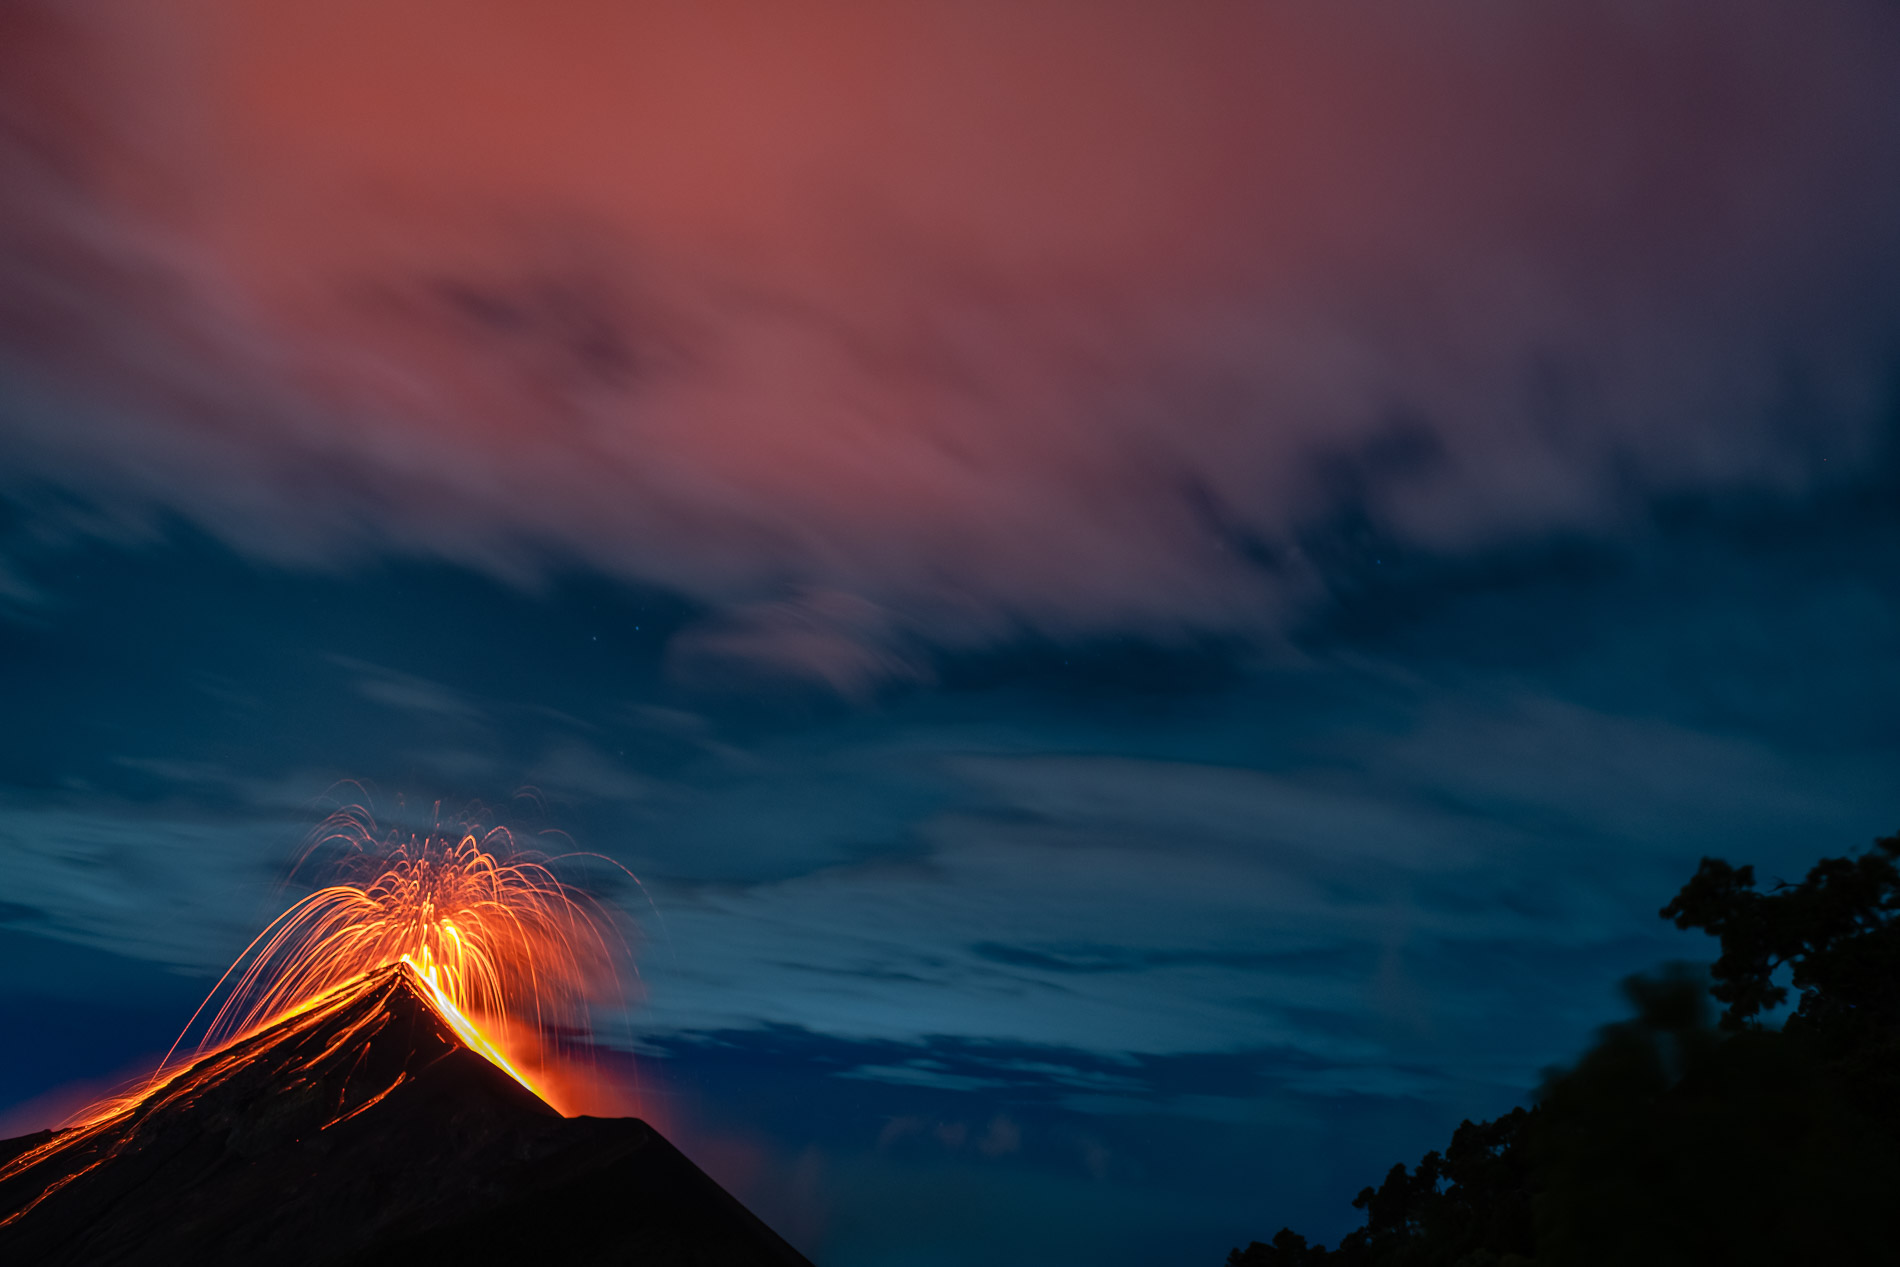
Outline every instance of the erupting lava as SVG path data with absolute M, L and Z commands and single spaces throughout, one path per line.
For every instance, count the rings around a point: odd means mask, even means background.
M 557 878 L 546 863 L 516 851 L 506 829 L 379 836 L 368 810 L 355 806 L 331 816 L 292 873 L 324 854 L 334 881 L 295 903 L 251 942 L 214 986 L 151 1078 L 136 1091 L 95 1104 L 63 1131 L 0 1165 L 0 1184 L 59 1152 L 83 1152 L 125 1125 L 236 1076 L 248 1038 L 266 1030 L 293 1035 L 300 1028 L 333 1026 L 355 996 L 398 973 L 408 973 L 416 995 L 463 1045 L 505 1072 L 547 1107 L 554 1099 L 523 1070 L 547 1065 L 553 1035 L 585 1030 L 590 999 L 620 995 L 617 967 L 627 948 L 602 906 Z M 352 1108 L 347 1078 L 329 1126 L 370 1108 L 410 1075 L 405 1072 Z M 302 1056 L 277 1072 L 288 1090 L 335 1049 L 318 1043 L 307 1067 Z M 91 1160 L 0 1221 L 2 1229 L 32 1211 L 41 1200 L 99 1164 Z M 360 1042 L 388 1020 L 371 1016 L 342 1025 L 337 1042 Z M 173 1063 L 214 1001 L 218 1004 L 186 1061 Z
M 637 1262 L 659 1267 L 811 1267 L 808 1262 L 639 1117 L 594 1113 L 599 1071 L 553 1090 L 586 1109 L 568 1117 L 542 1089 L 563 1071 L 549 1047 L 586 1020 L 587 1004 L 619 995 L 616 969 L 627 949 L 607 911 L 538 860 L 517 852 L 506 831 L 377 836 L 366 811 L 337 815 L 298 866 L 322 864 L 328 883 L 288 908 L 238 958 L 198 1010 L 157 1074 L 139 1092 L 94 1108 L 81 1123 L 0 1142 L 0 1262 L 129 1267 L 267 1262 L 292 1267 L 450 1262 Z
M 304 897 L 269 925 L 233 963 L 192 1018 L 166 1062 L 185 1044 L 207 1009 L 224 995 L 194 1049 L 201 1055 L 291 1015 L 354 979 L 398 962 L 412 971 L 427 997 L 462 1041 L 543 1098 L 548 1098 L 521 1068 L 545 1062 L 550 1034 L 584 1028 L 590 999 L 620 994 L 617 967 L 627 948 L 599 904 L 557 878 L 545 863 L 517 852 L 506 829 L 381 837 L 366 810 L 350 809 L 333 816 L 298 867 L 320 852 L 333 856 L 334 882 Z
M 616 964 L 625 950 L 600 906 L 555 877 L 545 864 L 517 854 L 505 830 L 378 838 L 366 813 L 345 810 L 308 852 L 340 853 L 337 881 L 303 898 L 263 931 L 228 970 L 180 1037 L 181 1046 L 212 1002 L 225 994 L 196 1047 L 202 1054 L 292 1014 L 341 985 L 386 965 L 405 964 L 460 1039 L 540 1095 L 520 1066 L 547 1055 L 541 1050 L 518 1051 L 512 1061 L 503 1046 L 539 1048 L 551 1031 L 584 1026 L 589 998 L 618 991 Z

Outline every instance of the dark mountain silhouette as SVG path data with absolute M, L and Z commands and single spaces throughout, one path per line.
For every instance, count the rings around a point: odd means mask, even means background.
M 332 992 L 318 1004 L 197 1063 L 122 1116 L 96 1127 L 0 1142 L 0 1262 L 12 1264 L 120 1264 L 641 1263 L 664 1267 L 811 1267 L 807 1261 L 640 1119 L 563 1118 L 508 1074 L 463 1044 L 398 964 Z

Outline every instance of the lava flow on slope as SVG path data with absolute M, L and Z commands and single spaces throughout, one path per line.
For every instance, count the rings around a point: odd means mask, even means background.
M 640 1119 L 563 1118 L 490 1053 L 478 1052 L 434 996 L 440 991 L 417 964 L 400 960 L 361 975 L 251 1034 L 205 1056 L 158 1087 L 78 1127 L 0 1143 L 0 1260 L 10 1264 L 335 1263 L 503 1262 L 794 1265 L 807 1261 Z
M 349 808 L 329 819 L 304 859 L 323 854 L 330 881 L 290 907 L 241 953 L 187 1026 L 173 1054 L 199 1033 L 182 1064 L 168 1059 L 140 1091 L 97 1106 L 69 1128 L 0 1143 L 0 1261 L 9 1264 L 255 1264 L 496 1263 L 801 1264 L 807 1261 L 638 1118 L 563 1117 L 537 1087 L 552 1034 L 584 1031 L 590 998 L 616 995 L 619 940 L 605 909 L 556 878 L 546 863 L 516 852 L 505 830 L 379 836 L 366 809 Z

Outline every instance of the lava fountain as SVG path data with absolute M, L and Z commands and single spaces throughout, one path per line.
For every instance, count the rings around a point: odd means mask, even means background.
M 547 860 L 518 851 L 506 829 L 379 836 L 368 812 L 353 808 L 333 816 L 297 866 L 302 871 L 316 855 L 326 855 L 333 881 L 295 903 L 254 939 L 213 989 L 166 1060 L 186 1044 L 208 1010 L 211 1014 L 195 1049 L 207 1052 L 296 1013 L 340 986 L 377 969 L 400 962 L 413 972 L 425 995 L 464 1042 L 540 1095 L 523 1066 L 545 1064 L 554 1035 L 585 1030 L 591 1001 L 621 995 L 618 966 L 627 959 L 626 944 L 606 910 L 594 899 L 557 878 Z
M 253 940 L 214 987 L 166 1058 L 166 1067 L 210 1013 L 193 1049 L 201 1056 L 305 1009 L 344 984 L 398 962 L 412 972 L 422 992 L 462 1041 L 537 1094 L 549 1098 L 526 1071 L 549 1062 L 560 1035 L 586 1031 L 593 1001 L 624 998 L 619 969 L 629 958 L 627 943 L 607 909 L 583 891 L 558 879 L 550 865 L 580 856 L 623 869 L 595 854 L 548 859 L 519 850 L 506 828 L 381 835 L 369 811 L 355 806 L 331 816 L 291 873 L 294 878 L 320 859 L 329 882 L 294 904 Z
M 118 1118 L 156 1092 L 183 1069 L 238 1044 L 248 1036 L 319 1007 L 346 986 L 382 969 L 399 966 L 459 1040 L 558 1110 L 564 1097 L 551 1083 L 565 1037 L 588 1032 L 594 1002 L 626 1002 L 621 970 L 632 958 L 620 921 L 598 899 L 556 877 L 554 865 L 584 859 L 619 871 L 637 886 L 638 879 L 611 860 L 591 853 L 547 857 L 521 850 L 505 827 L 381 833 L 369 809 L 355 805 L 334 813 L 317 831 L 289 874 L 293 881 L 308 873 L 327 881 L 279 915 L 244 949 L 211 989 L 151 1078 L 70 1118 L 65 1141 Z
M 231 964 L 147 1087 L 64 1129 L 0 1141 L 0 1263 L 149 1264 L 255 1262 L 311 1267 L 342 1263 L 582 1261 L 798 1267 L 811 1265 L 638 1115 L 593 1113 L 602 1077 L 554 1051 L 615 982 L 625 944 L 607 910 L 554 873 L 563 862 L 518 852 L 506 832 L 438 831 L 380 837 L 365 813 L 339 815 L 299 865 L 323 873 Z

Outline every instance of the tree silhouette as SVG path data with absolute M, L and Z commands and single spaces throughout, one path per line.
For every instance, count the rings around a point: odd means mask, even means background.
M 1229 1267 L 1314 1267 L 1339 1261 L 1336 1256 L 1329 1254 L 1323 1246 L 1309 1247 L 1305 1238 L 1284 1227 L 1270 1243 L 1253 1242 L 1246 1250 L 1234 1249 L 1227 1259 Z
M 1771 1031 L 1725 1032 L 1713 1024 L 1703 974 L 1681 965 L 1655 976 L 1633 978 L 1624 986 L 1637 1015 L 1607 1029 L 1575 1067 L 1549 1078 L 1541 1094 L 1530 1150 L 1535 1183 L 1535 1257 L 1540 1267 L 1705 1263 L 1758 1267 L 1807 1262 L 1850 1263 L 1882 1261 L 1900 1236 L 1900 1218 L 1887 1194 L 1900 1166 L 1893 1139 L 1858 1111 L 1809 1043 Z
M 1536 1105 L 1485 1123 L 1463 1122 L 1442 1154 L 1430 1151 L 1412 1170 L 1401 1164 L 1353 1201 L 1367 1219 L 1330 1251 L 1289 1230 L 1228 1255 L 1230 1267 L 1552 1267 L 1721 1263 L 1735 1267 L 1892 1261 L 1900 1240 L 1900 1004 L 1900 834 L 1855 857 L 1822 859 L 1801 882 L 1758 892 L 1752 870 L 1709 857 L 1661 914 L 1683 928 L 1701 928 L 1720 940 L 1721 954 L 1709 972 L 1679 964 L 1624 982 L 1633 1017 L 1608 1027 L 1573 1067 L 1548 1073 Z M 1793 988 L 1800 998 L 1783 1027 L 1764 1023 Z M 1718 1024 L 1711 1014 L 1710 995 L 1725 1006 Z
M 1700 928 L 1719 938 L 1722 952 L 1712 968 L 1714 997 L 1727 1004 L 1721 1023 L 1731 1030 L 1760 1029 L 1762 1011 L 1784 1004 L 1789 990 L 1774 979 L 1783 971 L 1800 998 L 1783 1032 L 1808 1040 L 1849 1088 L 1863 1110 L 1879 1117 L 1889 1130 L 1900 1131 L 1900 864 L 1899 834 L 1877 840 L 1873 851 L 1851 858 L 1826 858 L 1815 865 L 1799 885 L 1780 883 L 1768 894 L 1755 891 L 1753 869 L 1704 857 L 1696 874 L 1661 913 L 1682 928 Z

